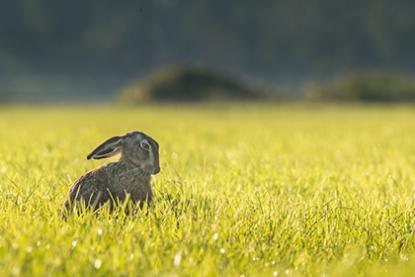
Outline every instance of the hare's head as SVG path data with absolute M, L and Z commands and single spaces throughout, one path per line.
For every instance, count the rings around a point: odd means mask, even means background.
M 125 162 L 140 168 L 144 171 L 150 174 L 156 174 L 160 172 L 159 157 L 159 145 L 153 138 L 141 132 L 136 131 L 125 134 L 124 136 L 116 136 L 107 140 L 100 145 L 87 156 L 87 159 L 100 159 L 110 157 L 115 155 L 121 152 L 121 161 Z

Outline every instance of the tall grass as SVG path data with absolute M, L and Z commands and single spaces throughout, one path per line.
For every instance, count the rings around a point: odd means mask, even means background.
M 412 107 L 294 106 L 241 105 L 237 106 L 143 107 L 129 110 L 105 107 L 43 108 L 10 108 L 0 111 L 0 275 L 36 275 L 57 276 L 61 275 L 200 276 L 272 276 L 309 274 L 330 276 L 371 275 L 410 275 L 415 268 L 415 112 Z M 84 156 L 98 144 L 110 136 L 137 129 L 148 133 L 160 142 L 161 173 L 154 178 L 155 202 L 153 211 L 147 214 L 145 210 L 127 218 L 123 213 L 75 216 L 62 220 L 59 214 L 65 196 L 72 181 L 87 171 L 101 165 L 103 161 L 87 161 Z

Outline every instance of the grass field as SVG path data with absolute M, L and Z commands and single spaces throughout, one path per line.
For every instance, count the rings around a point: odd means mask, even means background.
M 341 276 L 361 275 L 410 276 L 415 270 L 415 108 L 403 106 L 369 106 L 236 105 L 229 108 L 224 106 L 140 107 L 134 110 L 108 107 L 40 108 L 0 107 L 0 275 L 93 276 L 109 276 L 113 274 L 136 276 L 294 276 L 298 275 Z M 135 129 L 147 132 L 160 142 L 161 173 L 152 180 L 156 196 L 154 212 L 128 217 L 103 213 L 97 217 L 88 214 L 63 221 L 58 214 L 70 185 L 76 177 L 108 161 L 87 161 L 85 156 L 107 137 Z

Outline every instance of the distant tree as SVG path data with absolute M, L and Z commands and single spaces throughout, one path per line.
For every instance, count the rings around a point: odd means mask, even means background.
M 119 95 L 119 101 L 130 104 L 139 103 L 150 101 L 162 102 L 181 101 L 191 102 L 206 101 L 231 100 L 255 100 L 264 98 L 266 96 L 248 87 L 241 81 L 211 70 L 205 68 L 187 67 L 175 67 L 171 68 L 166 68 L 155 72 L 146 79 L 133 82 L 120 90 Z

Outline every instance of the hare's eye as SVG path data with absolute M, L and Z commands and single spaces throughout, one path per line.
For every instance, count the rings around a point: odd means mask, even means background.
M 148 142 L 144 140 L 140 143 L 141 148 L 146 149 L 144 150 L 150 151 L 150 147 L 151 148 Z

